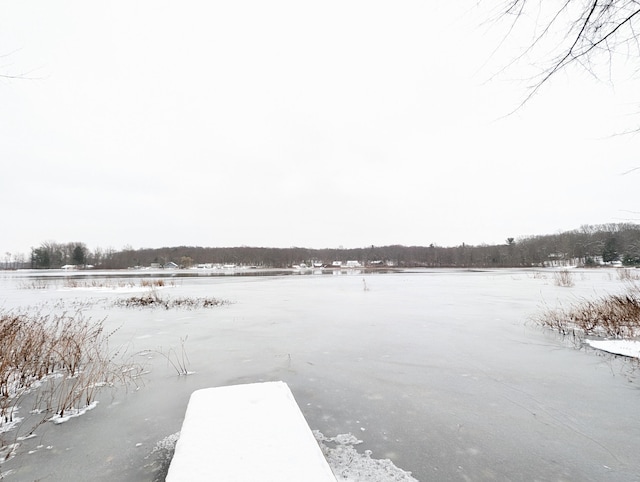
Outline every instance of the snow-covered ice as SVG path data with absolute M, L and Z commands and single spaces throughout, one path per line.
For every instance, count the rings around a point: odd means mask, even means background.
M 98 401 L 94 401 L 88 405 L 84 407 L 80 408 L 67 409 L 63 416 L 56 414 L 49 419 L 55 424 L 59 424 L 67 422 L 73 418 L 79 417 L 85 414 L 87 411 L 92 410 L 98 405 Z
M 284 482 L 289 481 L 328 482 L 336 480 L 288 386 L 282 382 L 266 382 L 196 390 L 190 397 L 180 435 L 166 480 L 170 482 L 223 480 L 227 482 L 242 481 Z

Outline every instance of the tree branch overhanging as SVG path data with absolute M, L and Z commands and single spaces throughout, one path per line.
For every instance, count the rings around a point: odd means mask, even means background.
M 528 26 L 523 25 L 527 19 L 534 18 L 532 30 L 532 39 L 519 55 L 508 65 L 507 69 L 525 58 L 532 57 L 541 70 L 531 78 L 532 82 L 524 99 L 514 111 L 522 107 L 552 78 L 561 71 L 572 65 L 578 65 L 598 78 L 595 70 L 596 60 L 603 54 L 607 55 L 604 60 L 610 70 L 615 56 L 621 55 L 635 61 L 640 60 L 640 42 L 638 36 L 640 25 L 640 0 L 569 0 L 555 1 L 509 0 L 504 2 L 498 11 L 496 22 L 506 21 L 507 33 L 499 45 L 503 45 L 508 37 L 513 37 L 515 31 L 521 32 Z M 546 48 L 551 48 L 550 52 L 542 52 Z

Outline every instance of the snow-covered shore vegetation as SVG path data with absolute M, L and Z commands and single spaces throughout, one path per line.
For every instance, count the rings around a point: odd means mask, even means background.
M 41 416 L 36 425 L 48 420 L 58 423 L 94 406 L 96 393 L 103 387 L 133 381 L 138 371 L 135 365 L 124 365 L 114 362 L 119 353 L 110 353 L 108 343 L 110 333 L 106 333 L 101 321 L 95 322 L 86 318 L 80 313 L 44 314 L 39 311 L 12 311 L 0 310 L 0 400 L 0 447 L 6 446 L 8 442 L 1 437 L 22 420 L 18 415 L 19 404 L 30 394 L 29 402 L 33 404 L 25 409 Z
M 535 321 L 543 326 L 551 328 L 564 335 L 569 335 L 579 338 L 586 336 L 595 336 L 619 339 L 637 337 L 640 333 L 640 287 L 632 285 L 623 294 L 611 294 L 592 299 L 583 299 L 567 308 L 551 309 L 544 311 L 535 317 Z
M 229 304 L 229 301 L 219 299 L 212 297 L 180 297 L 176 298 L 162 297 L 156 290 L 152 290 L 141 296 L 134 296 L 123 299 L 119 299 L 114 302 L 116 306 L 131 308 L 162 308 L 168 310 L 174 308 L 196 309 L 197 308 L 209 308 Z
M 138 289 L 146 291 L 150 289 L 158 289 L 175 286 L 175 281 L 160 278 L 154 279 L 141 279 L 137 280 L 94 278 L 90 279 L 64 278 L 63 280 L 53 279 L 46 280 L 40 278 L 26 280 L 19 284 L 19 289 L 31 290 L 35 290 L 55 288 L 72 289 L 103 290 L 125 290 Z

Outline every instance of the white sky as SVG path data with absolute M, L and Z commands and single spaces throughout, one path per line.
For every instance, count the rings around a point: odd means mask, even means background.
M 482 25 L 489 13 L 471 7 L 477 1 L 443 2 L 409 1 L 262 1 L 204 2 L 131 1 L 82 2 L 0 1 L 0 75 L 26 75 L 27 79 L 0 79 L 0 252 L 25 252 L 44 241 L 85 241 L 89 247 L 236 246 L 356 247 L 387 244 L 446 245 L 500 243 L 508 237 L 552 233 L 585 225 L 636 219 L 638 173 L 621 174 L 638 166 L 638 136 L 611 136 L 638 125 L 638 88 L 628 76 L 618 76 L 614 83 L 599 82 L 580 70 L 560 74 L 520 111 L 503 119 L 527 94 L 518 65 L 495 79 L 489 79 L 518 53 L 507 47 L 492 56 L 501 34 Z

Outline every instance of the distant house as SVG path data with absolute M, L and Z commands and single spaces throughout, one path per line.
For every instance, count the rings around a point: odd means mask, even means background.
M 163 266 L 164 269 L 177 269 L 180 267 L 175 263 L 170 261 L 170 262 L 165 263 Z
M 160 263 L 154 262 L 155 263 L 151 263 L 150 266 L 151 269 L 158 269 L 162 268 L 162 265 Z
M 352 260 L 348 260 L 346 264 L 346 267 L 349 268 L 358 268 L 363 266 L 357 261 L 353 260 Z

